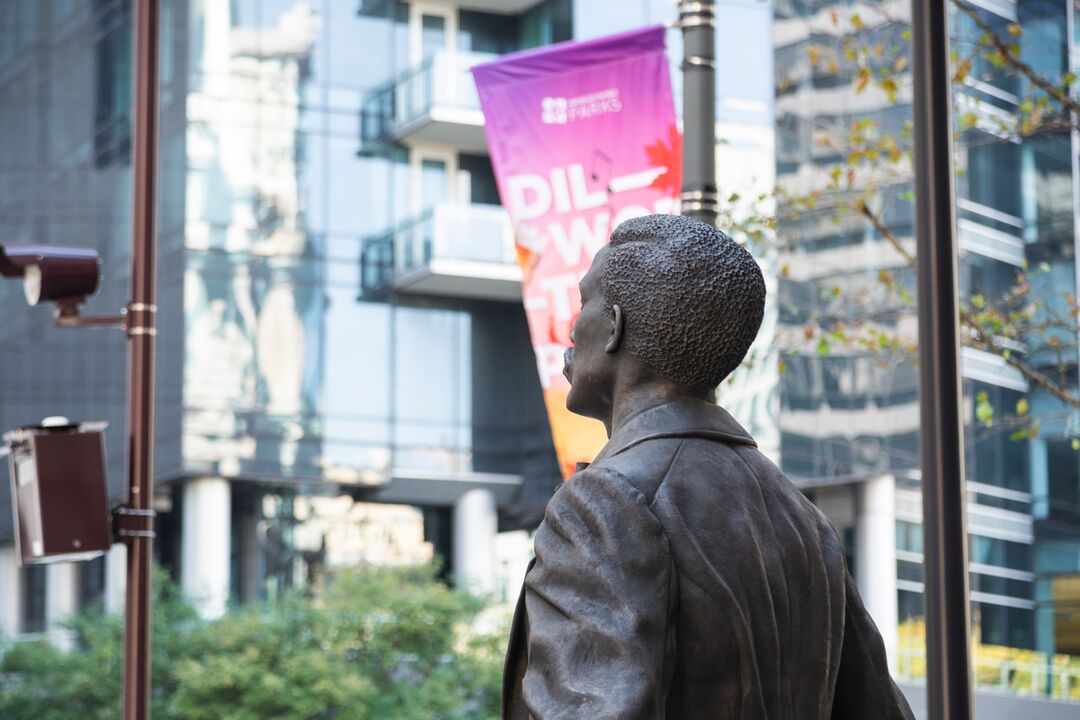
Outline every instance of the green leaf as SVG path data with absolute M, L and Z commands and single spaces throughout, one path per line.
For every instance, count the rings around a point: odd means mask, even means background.
M 820 337 L 816 347 L 816 351 L 819 356 L 827 356 L 830 351 L 830 343 L 826 337 Z
M 992 427 L 994 415 L 994 410 L 991 404 L 985 401 L 979 401 L 976 406 L 976 419 L 987 427 Z
M 1032 432 L 1027 428 L 1022 428 L 1015 431 L 1009 436 L 1012 441 L 1017 441 L 1024 440 L 1030 438 Z
M 1080 451 L 1080 439 L 1074 437 L 1071 441 L 1071 446 L 1074 451 Z
M 977 294 L 972 296 L 970 300 L 972 306 L 980 310 L 984 308 L 986 304 L 985 298 L 982 294 Z
M 984 403 L 988 402 L 988 395 L 986 391 L 978 391 L 976 398 L 977 403 Z
M 1017 401 L 1016 407 L 1016 411 L 1017 415 L 1022 416 L 1026 415 L 1029 411 L 1030 408 L 1028 400 L 1024 398 Z

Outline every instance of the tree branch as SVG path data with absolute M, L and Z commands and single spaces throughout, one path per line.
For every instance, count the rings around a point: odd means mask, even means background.
M 860 199 L 857 203 L 857 208 L 871 223 L 882 237 L 890 243 L 893 247 L 912 268 L 916 267 L 916 259 L 902 244 L 892 231 L 883 222 L 880 218 L 869 206 L 864 200 Z
M 1059 102 L 1072 113 L 1080 116 L 1080 104 L 1069 95 L 1066 91 L 1050 82 L 1017 56 L 1009 45 L 998 34 L 987 21 L 980 16 L 977 9 L 963 0 L 952 0 L 958 9 L 967 14 L 985 35 L 1001 57 L 1011 65 L 1034 85 L 1045 92 Z
M 1019 371 L 1031 384 L 1041 387 L 1062 402 L 1074 408 L 1080 408 L 1080 398 L 1066 390 L 1062 384 L 1054 382 L 1051 378 L 1018 358 L 999 344 L 990 336 L 984 333 L 980 325 L 969 312 L 961 311 L 960 316 L 961 323 L 968 328 L 972 335 L 976 345 L 1003 358 L 1007 364 Z

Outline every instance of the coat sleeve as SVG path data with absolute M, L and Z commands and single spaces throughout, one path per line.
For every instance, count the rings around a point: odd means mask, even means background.
M 525 580 L 525 602 L 529 620 L 528 663 L 523 681 L 523 696 L 531 716 L 539 720 L 574 718 L 634 720 L 663 718 L 673 654 L 672 612 L 674 588 L 670 550 L 661 526 L 642 494 L 615 472 L 589 468 L 570 479 L 553 497 L 535 538 L 536 564 Z
M 906 699 L 890 676 L 884 644 L 875 624 L 865 609 L 853 580 L 847 575 L 846 588 L 845 620 L 840 663 L 834 697 L 832 720 L 862 720 L 866 718 L 885 720 L 914 720 L 914 716 Z

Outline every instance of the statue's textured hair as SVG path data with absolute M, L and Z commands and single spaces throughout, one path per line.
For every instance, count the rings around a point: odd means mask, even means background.
M 741 363 L 756 336 L 763 318 L 766 291 L 763 275 L 751 254 L 722 232 L 703 222 L 677 215 L 651 215 L 624 221 L 614 230 L 600 282 L 607 307 L 618 304 L 623 310 L 626 324 L 623 342 L 628 351 L 660 372 L 668 380 L 697 388 L 714 388 Z

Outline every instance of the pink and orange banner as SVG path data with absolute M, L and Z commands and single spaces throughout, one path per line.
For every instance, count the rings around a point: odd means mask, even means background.
M 591 461 L 607 439 L 602 424 L 569 413 L 564 405 L 569 386 L 562 374 L 564 350 L 569 346 L 569 331 L 580 309 L 578 282 L 598 250 L 608 242 L 611 230 L 624 220 L 649 213 L 677 213 L 681 176 L 681 137 L 677 127 L 664 42 L 665 27 L 656 26 L 587 41 L 564 43 L 510 55 L 472 68 L 485 118 L 485 131 L 501 197 L 511 216 L 523 275 L 523 298 L 556 449 L 565 478 L 574 472 L 576 463 Z

